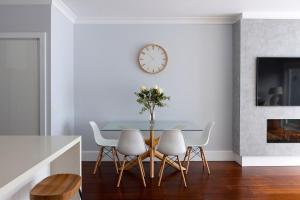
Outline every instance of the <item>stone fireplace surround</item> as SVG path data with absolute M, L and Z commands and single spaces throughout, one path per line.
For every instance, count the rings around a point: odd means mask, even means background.
M 300 165 L 300 143 L 267 143 L 267 138 L 266 134 L 267 128 L 267 119 L 300 119 L 300 106 L 280 106 L 270 107 L 256 106 L 255 97 L 256 99 L 256 57 L 300 57 L 300 19 L 241 19 L 233 25 L 233 150 L 236 155 L 236 160 L 243 166 L 259 165 L 266 166 L 279 166 Z

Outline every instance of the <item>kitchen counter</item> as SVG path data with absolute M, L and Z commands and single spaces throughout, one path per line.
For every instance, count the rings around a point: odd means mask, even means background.
M 38 182 L 47 176 L 58 173 L 73 173 L 81 175 L 81 137 L 75 136 L 0 136 L 0 195 L 1 199 L 20 200 L 25 200 L 29 199 L 29 193 L 31 188 Z

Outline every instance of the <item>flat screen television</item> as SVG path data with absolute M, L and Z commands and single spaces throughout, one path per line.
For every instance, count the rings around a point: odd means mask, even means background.
M 256 106 L 300 106 L 300 58 L 276 57 L 257 57 L 256 78 Z

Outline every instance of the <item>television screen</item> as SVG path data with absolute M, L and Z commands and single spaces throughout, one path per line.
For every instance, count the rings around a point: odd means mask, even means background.
M 300 106 L 300 58 L 271 57 L 257 57 L 256 82 L 256 106 Z

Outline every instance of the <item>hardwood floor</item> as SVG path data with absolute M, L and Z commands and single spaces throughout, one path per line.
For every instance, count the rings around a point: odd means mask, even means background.
M 202 162 L 191 162 L 189 172 L 187 179 L 188 188 L 185 188 L 179 171 L 177 172 L 170 168 L 166 168 L 164 178 L 163 176 L 161 187 L 157 187 L 158 180 L 157 176 L 158 172 L 159 162 L 155 163 L 156 167 L 155 178 L 150 180 L 149 175 L 149 165 L 144 163 L 146 174 L 146 178 L 147 188 L 143 187 L 138 168 L 134 168 L 130 171 L 124 174 L 120 188 L 116 188 L 117 180 L 117 176 L 115 171 L 113 162 L 103 162 L 96 175 L 93 175 L 94 162 L 83 162 L 83 194 L 84 200 L 117 199 L 188 199 L 227 200 L 234 200 L 238 199 L 249 200 L 257 199 L 262 200 L 295 200 L 300 199 L 300 167 L 246 167 L 242 168 L 234 162 L 209 162 L 211 170 L 211 175 L 202 172 Z

